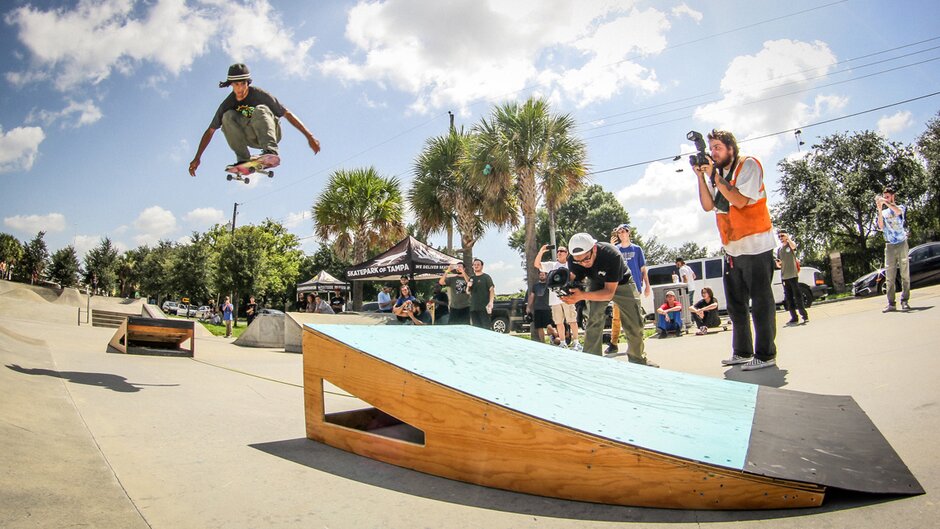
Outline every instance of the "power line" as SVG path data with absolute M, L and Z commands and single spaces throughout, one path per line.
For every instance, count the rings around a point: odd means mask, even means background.
M 826 65 L 783 74 L 766 80 L 743 85 L 739 88 L 746 88 L 760 85 L 781 79 L 785 79 L 792 76 L 843 64 L 908 47 L 940 39 L 939 36 L 914 43 L 876 52 Z M 908 53 L 894 57 L 873 62 L 796 81 L 792 81 L 764 88 L 766 90 L 777 88 L 808 81 L 832 76 L 850 71 L 900 59 L 938 49 L 940 45 L 929 48 Z M 716 90 L 644 107 L 638 108 L 629 111 L 593 118 L 594 122 L 627 115 L 697 99 L 716 94 L 720 94 L 721 90 Z M 583 130 L 595 130 L 667 113 L 691 107 L 686 106 L 627 120 L 597 125 Z M 717 101 L 713 100 L 691 106 L 692 107 L 707 103 Z
M 914 63 L 876 72 L 853 78 L 799 90 L 789 92 L 734 105 L 726 105 L 713 110 L 726 110 L 761 103 L 810 91 L 817 90 L 867 78 L 934 61 L 940 60 L 939 56 Z M 691 119 L 693 115 L 686 115 L 676 118 L 647 124 L 642 126 L 619 130 L 592 136 L 588 136 L 582 139 L 593 139 L 639 130 L 646 129 L 653 126 Z M 625 121 L 628 122 L 687 109 L 700 106 L 702 104 L 698 104 L 688 106 Z M 719 102 L 722 100 L 715 100 L 710 102 Z
M 829 119 L 811 123 L 743 140 L 737 143 L 744 143 L 788 133 L 803 129 L 822 125 L 878 111 L 916 101 L 940 95 L 940 91 L 938 91 L 897 102 Z M 673 160 L 683 155 L 680 153 L 653 159 L 628 164 L 595 171 L 588 173 L 589 176 L 643 165 L 655 162 Z

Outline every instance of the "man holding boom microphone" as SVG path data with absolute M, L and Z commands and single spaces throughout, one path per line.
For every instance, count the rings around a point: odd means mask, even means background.
M 762 166 L 756 158 L 740 155 L 735 137 L 728 131 L 712 130 L 707 136 L 711 157 L 705 154 L 705 142 L 699 132 L 691 131 L 686 137 L 695 143 L 699 153 L 690 156 L 690 162 L 697 176 L 700 202 L 705 211 L 715 211 L 718 229 L 725 252 L 725 272 L 723 277 L 728 312 L 733 325 L 732 356 L 722 362 L 723 366 L 742 364 L 742 370 L 762 369 L 776 364 L 775 324 L 775 304 L 771 285 L 774 268 L 774 253 L 776 241 L 767 203 Z M 751 325 L 749 320 L 753 320 L 754 331 L 752 340 Z

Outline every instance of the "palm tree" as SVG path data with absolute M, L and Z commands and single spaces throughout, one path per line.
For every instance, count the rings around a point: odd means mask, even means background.
M 428 232 L 448 230 L 448 253 L 452 253 L 452 230 L 455 223 L 460 236 L 463 259 L 468 269 L 473 258 L 472 251 L 474 245 L 484 233 L 488 222 L 500 226 L 516 224 L 515 207 L 509 194 L 487 196 L 483 191 L 469 176 L 468 166 L 465 160 L 471 137 L 462 130 L 451 129 L 450 134 L 429 139 L 415 163 L 414 170 L 415 177 L 408 193 L 409 201 L 420 225 Z
M 332 173 L 326 188 L 317 199 L 312 208 L 316 235 L 324 242 L 332 240 L 332 249 L 341 259 L 362 262 L 373 252 L 385 248 L 401 239 L 405 233 L 403 221 L 404 204 L 398 178 L 386 178 L 379 175 L 374 167 L 348 170 L 338 170 Z M 353 291 L 353 308 L 358 311 L 362 304 L 362 282 L 355 281 Z
M 494 108 L 490 119 L 484 118 L 474 128 L 474 144 L 471 148 L 468 162 L 473 181 L 481 186 L 487 196 L 514 196 L 521 210 L 525 233 L 525 255 L 527 284 L 531 286 L 537 281 L 537 271 L 530 266 L 537 252 L 536 229 L 536 211 L 540 198 L 544 199 L 551 213 L 566 200 L 570 194 L 582 186 L 586 178 L 586 148 L 584 142 L 574 136 L 574 120 L 568 115 L 552 115 L 545 100 L 531 98 L 524 103 L 510 102 Z

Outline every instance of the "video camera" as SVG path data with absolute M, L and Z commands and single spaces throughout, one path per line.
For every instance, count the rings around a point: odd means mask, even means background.
M 565 267 L 560 267 L 548 273 L 546 281 L 546 286 L 558 296 L 567 296 L 571 294 L 573 290 L 584 290 L 583 282 L 570 280 L 570 271 Z
M 690 165 L 694 167 L 699 166 L 707 165 L 711 160 L 706 151 L 707 149 L 707 145 L 702 134 L 696 131 L 691 131 L 687 133 L 686 138 L 694 143 L 697 151 L 696 153 L 689 156 Z

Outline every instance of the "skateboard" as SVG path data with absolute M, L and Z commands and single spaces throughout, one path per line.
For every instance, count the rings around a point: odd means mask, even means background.
M 246 184 L 250 183 L 249 175 L 257 173 L 273 178 L 274 174 L 273 168 L 279 166 L 279 158 L 275 155 L 265 154 L 267 155 L 254 156 L 248 161 L 240 164 L 227 166 L 225 170 L 227 174 L 226 177 L 228 181 L 235 180 L 242 181 Z

